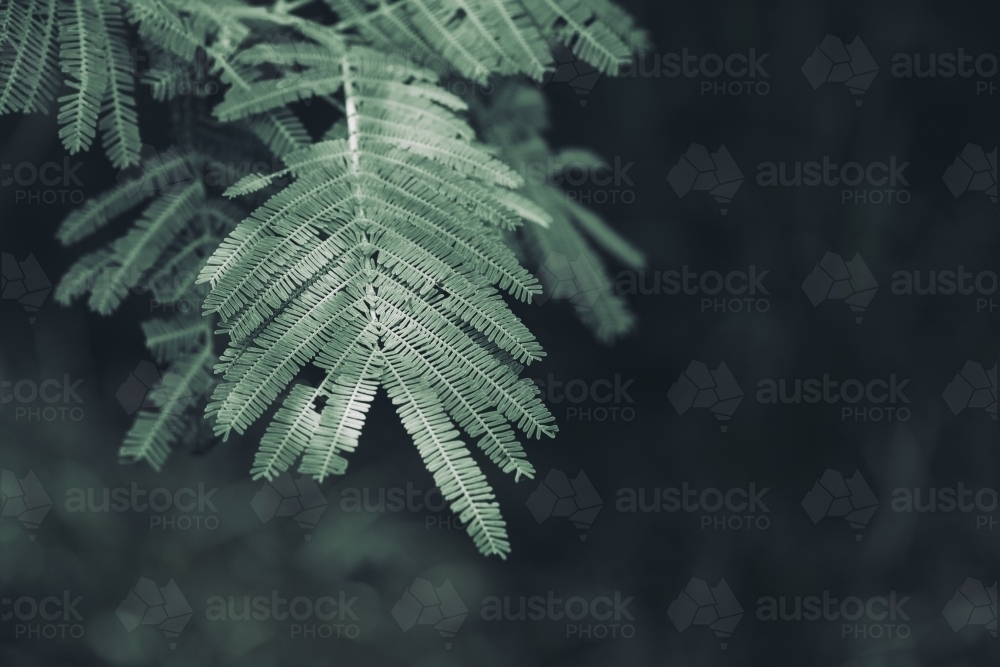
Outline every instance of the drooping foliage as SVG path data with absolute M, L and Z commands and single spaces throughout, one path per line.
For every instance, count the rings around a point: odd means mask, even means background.
M 541 82 L 551 71 L 557 42 L 604 73 L 613 74 L 647 41 L 625 13 L 606 0 L 326 0 L 323 12 L 317 3 L 280 1 L 269 7 L 230 0 L 16 0 L 1 22 L 3 44 L 43 55 L 33 66 L 21 58 L 0 74 L 0 111 L 41 112 L 57 92 L 61 68 L 71 94 L 59 97 L 61 136 L 70 152 L 87 149 L 99 129 L 112 164 L 138 171 L 68 216 L 57 236 L 67 245 L 103 233 L 119 217 L 134 220 L 122 236 L 82 257 L 63 278 L 56 296 L 64 303 L 87 293 L 92 310 L 109 315 L 132 293 L 150 291 L 156 304 L 203 296 L 203 315 L 185 311 L 144 323 L 148 349 L 164 370 L 126 438 L 121 457 L 162 466 L 172 446 L 205 436 L 195 417 L 205 402 L 217 436 L 239 435 L 273 408 L 251 475 L 270 479 L 292 468 L 320 479 L 345 472 L 377 388 L 384 387 L 427 468 L 482 553 L 505 556 L 510 550 L 505 524 L 490 485 L 466 439 L 515 479 L 535 474 L 519 439 L 555 435 L 554 420 L 521 369 L 545 353 L 502 296 L 529 302 L 544 290 L 519 258 L 576 253 L 607 279 L 590 241 L 627 264 L 640 264 L 641 256 L 590 211 L 567 200 L 556 187 L 528 183 L 508 165 L 549 156 L 540 94 L 517 84 L 500 82 L 493 100 L 465 100 L 447 91 L 440 79 L 457 75 L 478 81 L 521 74 Z M 132 87 L 137 72 L 120 57 L 135 43 L 148 53 L 151 66 L 140 76 L 155 100 L 211 111 L 181 114 L 179 148 L 140 156 Z M 633 324 L 621 300 L 605 289 L 580 315 L 601 339 L 613 339 Z M 246 160 L 249 145 L 271 157 L 239 179 L 213 177 Z M 331 124 L 311 135 L 296 111 L 319 104 Z M 227 339 L 216 361 L 215 332 Z M 424 66 L 433 61 L 449 63 L 444 73 Z

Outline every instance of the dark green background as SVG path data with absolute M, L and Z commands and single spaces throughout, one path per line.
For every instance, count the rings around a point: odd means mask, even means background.
M 504 508 L 514 550 L 507 562 L 479 557 L 464 531 L 425 529 L 430 512 L 348 513 L 338 507 L 344 488 L 414 487 L 429 491 L 432 482 L 383 393 L 377 399 L 346 477 L 323 486 L 330 504 L 308 543 L 294 522 L 279 519 L 262 526 L 249 504 L 259 486 L 246 475 L 262 428 L 199 455 L 177 452 L 159 476 L 144 466 L 118 467 L 115 451 L 130 420 L 114 394 L 145 353 L 137 323 L 150 314 L 148 298 L 134 297 L 111 319 L 46 301 L 32 326 L 17 303 L 3 301 L 0 375 L 6 379 L 82 378 L 84 421 L 44 423 L 15 420 L 11 404 L 0 405 L 0 467 L 37 474 L 55 504 L 31 543 L 16 519 L 0 519 L 0 589 L 3 597 L 80 594 L 86 635 L 81 641 L 17 640 L 12 621 L 0 622 L 0 661 L 5 665 L 87 664 L 242 665 L 841 665 L 995 665 L 997 641 L 979 627 L 952 633 L 940 610 L 967 576 L 996 582 L 999 529 L 977 531 L 967 515 L 898 515 L 889 509 L 889 492 L 896 487 L 998 487 L 997 424 L 979 409 L 952 416 L 940 393 L 968 358 L 993 366 L 997 357 L 996 314 L 977 313 L 968 298 L 892 296 L 888 277 L 894 270 L 998 270 L 996 207 L 980 192 L 952 198 L 940 176 L 966 142 L 996 147 L 998 95 L 976 95 L 971 81 L 896 79 L 888 71 L 893 53 L 996 52 L 996 3 L 868 2 L 622 2 L 652 34 L 656 53 L 765 52 L 770 94 L 738 98 L 700 95 L 700 78 L 600 78 L 582 105 L 569 84 L 548 84 L 554 145 L 590 147 L 611 161 L 633 162 L 634 203 L 596 206 L 603 215 L 648 255 L 648 269 L 745 270 L 749 264 L 768 270 L 769 313 L 700 314 L 697 298 L 630 296 L 639 331 L 611 348 L 594 343 L 564 304 L 517 308 L 550 355 L 524 374 L 563 380 L 632 379 L 633 421 L 569 421 L 564 404 L 552 406 L 562 429 L 556 440 L 529 444 L 528 453 L 538 471 L 585 472 L 605 502 L 584 542 L 565 518 L 536 524 L 525 503 L 538 484 L 488 472 Z M 833 406 L 761 406 L 752 395 L 759 377 L 812 377 L 824 374 L 865 379 L 895 374 L 909 379 L 912 418 L 904 423 L 844 423 Z M 838 623 L 766 623 L 753 618 L 758 597 L 823 594 L 838 596 L 910 595 L 911 636 L 906 640 L 841 640 Z M 282 623 L 208 622 L 203 613 L 208 597 L 268 594 L 273 589 L 288 596 L 358 595 L 359 640 L 293 640 Z M 762 188 L 753 183 L 758 162 L 822 159 L 839 161 L 907 160 L 912 201 L 905 205 L 842 205 L 837 188 Z M 767 486 L 768 531 L 704 531 L 685 513 L 620 513 L 614 508 L 617 489 L 677 486 Z M 130 486 L 148 488 L 217 487 L 218 530 L 150 531 L 148 513 L 72 514 L 64 508 L 66 488 Z M 634 638 L 585 641 L 567 638 L 564 622 L 488 622 L 477 617 L 484 597 L 559 596 L 633 595 Z M 80 250 L 59 247 L 52 234 L 68 207 L 15 202 L 16 187 L 0 188 L 2 249 L 22 259 L 30 251 L 55 283 Z M 861 472 L 883 502 L 860 542 L 839 518 L 813 525 L 798 504 L 826 468 Z M 827 251 L 851 256 L 860 251 L 881 285 L 860 326 L 838 302 L 812 308 L 799 285 Z M 173 650 L 152 626 L 126 634 L 113 612 L 139 577 L 176 581 L 196 612 Z M 449 651 L 428 626 L 402 633 L 388 612 L 416 576 L 452 582 L 471 611 Z M 727 364 L 747 394 L 724 434 L 705 410 L 677 416 L 666 391 L 692 359 Z M 881 68 L 859 109 L 841 84 L 812 90 L 799 68 L 827 33 L 850 40 L 859 34 Z M 725 217 L 704 192 L 677 198 L 666 174 L 692 142 L 727 147 L 746 176 Z M 724 652 L 707 627 L 675 631 L 666 609 L 691 577 L 727 581 L 746 612 Z M 0 118 L 0 162 L 62 160 L 54 115 Z M 76 157 L 87 197 L 112 186 L 116 173 L 98 149 Z M 144 97 L 139 107 L 144 141 L 164 149 L 172 142 L 165 110 Z

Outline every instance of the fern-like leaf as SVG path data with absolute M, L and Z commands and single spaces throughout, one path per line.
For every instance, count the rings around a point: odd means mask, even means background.
M 8 0 L 4 8 L 6 22 L 4 33 L 0 40 L 0 106 L 0 114 L 20 111 L 46 113 L 59 85 L 57 47 L 58 35 L 57 0 L 31 0 L 24 2 Z
M 114 0 L 105 0 L 104 20 L 105 30 L 105 40 L 102 46 L 104 59 L 107 64 L 108 82 L 102 111 L 104 115 L 100 122 L 104 149 L 112 163 L 117 169 L 138 163 L 141 145 L 134 96 L 134 80 L 131 70 L 132 60 L 126 40 L 124 25 L 120 9 Z
M 61 68 L 67 76 L 67 85 L 77 92 L 59 98 L 60 108 L 58 120 L 61 127 L 59 135 L 68 151 L 72 154 L 88 148 L 96 134 L 97 121 L 108 80 L 105 48 L 108 38 L 105 28 L 99 0 L 76 0 L 59 6 L 59 39 Z
M 250 473 L 253 479 L 265 478 L 271 480 L 294 465 L 309 444 L 319 425 L 320 415 L 314 408 L 314 403 L 321 395 L 321 390 L 302 384 L 296 384 L 285 398 L 263 436 Z
M 606 73 L 615 75 L 634 53 L 649 48 L 648 36 L 636 28 L 627 13 L 605 0 L 397 0 L 326 0 L 343 19 L 337 26 L 341 31 L 357 34 L 382 51 L 400 53 L 419 62 L 426 62 L 431 54 L 440 54 L 465 78 L 484 84 L 492 73 L 504 75 L 522 73 L 540 82 L 554 65 L 547 38 L 554 37 L 570 48 L 576 56 Z
M 331 358 L 336 359 L 335 366 L 330 370 L 322 388 L 327 400 L 316 429 L 304 454 L 300 471 L 321 480 L 331 474 L 344 474 L 348 461 L 341 455 L 349 453 L 356 449 L 366 415 L 383 374 L 383 355 L 374 343 L 378 340 L 366 323 L 358 336 L 351 340 L 351 345 L 359 345 L 364 348 L 348 354 L 346 349 L 338 350 L 333 346 L 328 346 L 317 360 L 317 365 L 324 367 L 324 361 Z
M 73 92 L 60 98 L 60 137 L 71 154 L 88 148 L 100 129 L 105 151 L 116 168 L 138 165 L 137 174 L 69 216 L 57 233 L 64 245 L 77 242 L 142 204 L 146 206 L 124 236 L 78 260 L 57 288 L 56 298 L 64 303 L 90 292 L 90 309 L 108 315 L 136 287 L 164 305 L 188 302 L 206 284 L 205 315 L 156 318 L 143 324 L 148 350 L 166 373 L 141 409 L 119 452 L 123 461 L 145 460 L 159 470 L 173 446 L 201 435 L 193 419 L 207 397 L 216 436 L 242 433 L 280 402 L 261 442 L 250 474 L 271 479 L 294 466 L 319 480 L 345 472 L 378 387 L 385 387 L 429 472 L 480 551 L 505 558 L 511 545 L 491 487 L 460 433 L 472 438 L 485 457 L 517 479 L 535 475 L 516 433 L 538 439 L 557 430 L 533 383 L 519 376 L 524 366 L 545 356 L 540 345 L 507 305 L 502 292 L 528 302 L 543 289 L 518 258 L 571 254 L 604 269 L 590 242 L 630 266 L 641 263 L 641 255 L 594 214 L 550 186 L 527 183 L 506 164 L 547 159 L 556 171 L 596 157 L 582 152 L 551 156 L 542 137 L 545 116 L 538 99 L 504 86 L 491 106 L 476 102 L 471 110 L 497 148 L 480 143 L 465 117 L 470 105 L 439 86 L 439 75 L 415 64 L 441 55 L 461 76 L 486 84 L 492 75 L 524 74 L 540 82 L 554 65 L 549 42 L 556 38 L 601 71 L 613 74 L 648 41 L 629 16 L 607 0 L 326 0 L 339 19 L 335 28 L 298 16 L 284 2 L 270 8 L 231 0 L 20 0 L 0 6 L 0 44 L 17 55 L 0 72 L 0 112 L 43 110 L 57 88 L 59 68 Z M 155 68 L 145 78 L 157 100 L 209 94 L 203 74 L 227 87 L 211 121 L 189 124 L 202 100 L 174 106 L 183 125 L 181 144 L 198 148 L 139 161 L 140 143 L 125 17 L 149 51 L 181 65 Z M 590 308 L 589 322 L 603 339 L 626 331 L 632 320 L 619 297 L 605 289 Z M 290 105 L 317 98 L 343 115 L 315 144 Z M 233 203 L 208 198 L 221 185 L 228 197 L 247 196 L 258 207 L 246 218 Z M 263 151 L 281 167 L 262 175 L 234 166 L 259 164 Z M 294 382 L 310 363 L 323 374 L 316 387 Z M 228 336 L 228 346 L 213 367 L 215 326 Z
M 513 238 L 513 245 L 529 257 L 533 265 L 539 267 L 543 280 L 554 283 L 553 275 L 572 271 L 575 276 L 577 294 L 583 294 L 587 297 L 570 300 L 580 320 L 591 329 L 599 340 L 609 342 L 626 334 L 634 327 L 635 319 L 622 298 L 614 290 L 614 281 L 600 256 L 587 239 L 629 268 L 641 268 L 645 261 L 642 253 L 605 223 L 597 214 L 575 201 L 546 178 L 544 182 L 529 182 L 521 189 L 524 196 L 541 207 L 549 214 L 551 222 L 547 227 L 532 224 L 523 226 Z M 544 102 L 538 91 L 522 85 L 508 83 L 499 85 L 488 105 L 478 104 L 475 110 L 490 140 L 503 148 L 503 155 L 512 165 L 551 164 L 553 172 L 545 176 L 555 176 L 571 165 L 593 168 L 602 161 L 588 151 L 572 150 L 552 155 L 542 135 L 547 126 Z M 552 294 L 555 284 L 547 284 L 548 294 Z
M 192 174 L 191 167 L 187 157 L 176 150 L 161 153 L 145 161 L 138 172 L 138 177 L 127 180 L 117 187 L 89 200 L 81 207 L 71 212 L 57 230 L 56 235 L 62 244 L 69 245 L 77 242 L 96 232 L 113 219 L 153 197 L 165 185 L 189 179 Z
M 291 110 L 280 108 L 247 119 L 246 124 L 247 129 L 261 140 L 271 151 L 275 155 L 283 157 L 310 144 L 310 137 L 305 127 L 296 115 Z
M 220 200 L 204 201 L 205 189 L 200 180 L 194 180 L 194 172 L 205 168 L 204 159 L 189 151 L 172 150 L 146 159 L 136 171 L 138 176 L 122 182 L 67 219 L 59 233 L 65 243 L 77 242 L 143 202 L 150 202 L 127 233 L 109 245 L 83 256 L 60 281 L 55 295 L 62 304 L 89 292 L 91 309 L 105 314 L 115 307 L 134 287 L 138 293 L 151 292 L 153 305 L 176 314 L 145 321 L 142 326 L 148 349 L 157 363 L 168 368 L 138 413 L 119 453 L 123 462 L 145 461 L 159 470 L 174 445 L 185 443 L 194 447 L 212 436 L 198 427 L 204 420 L 200 412 L 218 381 L 213 375 L 214 337 L 212 321 L 196 314 L 195 280 L 209 255 L 244 214 L 231 203 Z
M 162 0 L 125 0 L 128 6 L 126 14 L 130 23 L 138 25 L 140 35 L 146 44 L 177 57 L 181 63 L 195 63 L 197 50 L 205 45 L 207 40 L 205 23 L 199 25 L 179 13 Z
M 436 484 L 469 533 L 480 552 L 486 555 L 498 555 L 505 558 L 510 549 L 505 525 L 493 492 L 484 475 L 459 437 L 458 433 L 440 405 L 439 398 L 420 376 L 420 371 L 393 347 L 388 347 L 385 352 L 387 372 L 384 379 L 390 399 L 395 403 L 404 427 L 411 436 L 427 468 L 433 475 Z
M 92 309 L 104 316 L 115 310 L 132 288 L 136 287 L 147 270 L 151 268 L 166 248 L 197 213 L 197 208 L 204 199 L 204 189 L 200 181 L 194 181 L 176 192 L 172 192 L 157 199 L 148 207 L 133 229 L 113 244 L 113 253 L 107 266 L 97 279 L 89 302 Z
M 342 84 L 340 77 L 328 70 L 316 69 L 287 78 L 266 79 L 245 85 L 233 85 L 229 90 L 223 103 L 215 107 L 215 114 L 220 120 L 227 121 L 236 120 L 278 108 L 319 95 L 326 95 L 336 92 Z
M 645 45 L 646 39 L 640 36 L 632 37 L 626 36 L 626 41 L 602 20 L 598 9 L 606 10 L 607 4 L 598 0 L 525 0 L 524 4 L 544 33 L 554 35 L 565 45 L 571 49 L 574 55 L 605 73 L 614 76 L 618 74 L 621 67 L 629 62 L 636 46 Z M 625 25 L 619 15 L 614 15 L 615 27 L 620 29 Z
M 299 471 L 320 478 L 346 471 L 346 454 L 355 449 L 368 406 L 379 385 L 387 386 L 429 468 L 481 551 L 504 555 L 509 548 L 503 524 L 484 478 L 462 444 L 447 434 L 457 425 L 469 434 L 492 461 L 518 478 L 535 474 L 511 428 L 513 424 L 531 438 L 554 434 L 555 427 L 532 382 L 518 378 L 516 360 L 530 363 L 543 355 L 541 348 L 500 297 L 494 286 L 527 300 L 539 287 L 504 244 L 495 225 L 516 227 L 519 208 L 545 221 L 548 216 L 525 198 L 506 196 L 521 179 L 476 143 L 470 129 L 453 113 L 465 103 L 435 87 L 433 74 L 408 67 L 386 70 L 372 52 L 354 47 L 329 76 L 341 77 L 346 121 L 345 135 L 287 154 L 287 172 L 244 179 L 235 190 L 262 188 L 276 175 L 293 175 L 297 178 L 235 229 L 209 260 L 198 281 L 212 285 L 205 309 L 219 314 L 232 342 L 216 368 L 225 375 L 208 408 L 220 436 L 245 431 L 279 396 L 310 361 L 327 373 L 317 388 L 293 387 L 269 428 L 254 465 L 253 475 L 272 477 L 302 455 Z
M 109 264 L 112 253 L 111 249 L 101 249 L 88 254 L 75 262 L 61 279 L 55 291 L 55 300 L 63 305 L 68 305 L 77 298 L 91 291 L 98 277 Z
M 199 349 L 179 356 L 163 376 L 161 384 L 149 395 L 154 408 L 140 410 L 132 427 L 126 435 L 119 454 L 123 462 L 130 463 L 141 460 L 148 462 L 155 470 L 159 470 L 168 456 L 173 445 L 187 429 L 189 423 L 184 414 L 197 405 L 214 382 L 211 369 L 213 356 L 210 340 Z M 205 336 L 210 338 L 210 332 L 206 331 Z
M 203 317 L 182 317 L 180 318 L 166 319 L 156 318 L 146 321 L 142 325 L 147 347 L 157 360 L 162 363 L 177 358 L 183 353 L 194 349 L 203 347 L 211 342 L 211 331 Z

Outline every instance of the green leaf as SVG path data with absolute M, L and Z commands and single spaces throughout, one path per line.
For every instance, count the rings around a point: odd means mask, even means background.
M 483 553 L 505 555 L 509 549 L 505 528 L 485 479 L 461 442 L 448 435 L 453 419 L 503 471 L 529 477 L 535 474 L 512 430 L 515 425 L 530 438 L 554 435 L 556 428 L 533 383 L 518 377 L 518 360 L 528 364 L 545 353 L 503 300 L 497 287 L 526 300 L 540 288 L 501 240 L 496 225 L 514 229 L 520 209 L 545 222 L 548 214 L 511 190 L 521 179 L 476 142 L 471 130 L 455 112 L 465 107 L 459 99 L 431 86 L 432 75 L 411 68 L 387 69 L 366 49 L 351 49 L 331 76 L 341 76 L 346 122 L 343 136 L 287 153 L 285 171 L 243 179 L 234 190 L 255 190 L 282 176 L 296 178 L 237 226 L 208 261 L 198 281 L 212 285 L 204 308 L 219 315 L 231 341 L 216 370 L 224 375 L 208 408 L 219 436 L 245 432 L 282 395 L 309 362 L 324 370 L 327 378 L 315 389 L 294 385 L 268 428 L 251 474 L 269 478 L 287 469 L 301 456 L 299 471 L 319 479 L 346 471 L 346 455 L 357 447 L 367 410 L 380 384 L 387 387 L 437 483 Z M 411 424 L 409 413 L 422 415 Z
M 111 0 L 106 0 L 105 23 L 105 39 L 103 43 L 103 56 L 107 65 L 108 83 L 103 106 L 101 111 L 104 115 L 100 123 L 105 151 L 114 166 L 119 169 L 138 163 L 141 144 L 134 97 L 134 78 L 132 72 L 132 59 L 126 39 L 125 29 L 119 7 Z
M 108 81 L 107 61 L 104 47 L 108 40 L 99 0 L 75 0 L 70 3 L 65 3 L 59 7 L 59 38 L 61 69 L 67 76 L 66 85 L 77 92 L 59 98 L 60 108 L 58 120 L 61 127 L 59 135 L 70 154 L 88 149 L 96 133 L 98 116 Z

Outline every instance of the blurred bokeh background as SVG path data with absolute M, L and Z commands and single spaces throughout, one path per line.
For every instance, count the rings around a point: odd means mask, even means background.
M 549 355 L 527 370 L 559 401 L 567 384 L 598 397 L 551 403 L 561 433 L 527 448 L 540 477 L 520 482 L 489 469 L 509 526 L 514 553 L 505 561 L 481 557 L 433 492 L 431 480 L 384 394 L 378 396 L 347 475 L 319 488 L 268 489 L 247 477 L 259 429 L 203 452 L 177 452 L 161 473 L 117 464 L 116 451 L 131 418 L 115 394 L 148 355 L 137 323 L 150 315 L 149 297 L 133 297 L 110 319 L 45 300 L 36 312 L 9 298 L 2 305 L 0 443 L 4 506 L 0 529 L 0 662 L 4 665 L 507 665 L 530 666 L 749 665 L 980 666 L 995 664 L 998 555 L 996 388 L 998 231 L 996 207 L 997 5 L 971 2 L 673 2 L 621 0 L 656 43 L 630 77 L 553 81 L 542 89 L 551 104 L 551 143 L 591 148 L 620 169 L 618 182 L 591 178 L 567 190 L 599 212 L 648 255 L 646 273 L 617 276 L 646 287 L 627 297 L 640 322 L 635 332 L 612 347 L 597 344 L 560 300 L 518 309 Z M 68 159 L 79 182 L 0 186 L 0 247 L 21 263 L 31 255 L 53 284 L 80 251 L 59 247 L 52 234 L 73 203 L 112 186 L 117 174 L 97 149 Z M 838 383 L 896 378 L 906 403 L 857 402 L 772 404 L 759 401 L 758 382 L 785 379 L 789 396 L 795 381 L 825 376 Z M 54 115 L 0 118 L 0 164 L 64 162 Z M 894 618 L 766 620 L 767 598 L 785 598 L 784 617 L 794 613 L 796 597 L 895 598 L 903 611 Z M 897 164 L 897 183 L 766 185 L 767 163 L 782 164 L 789 179 L 800 162 Z M 727 368 L 745 396 L 727 420 L 698 403 L 685 410 L 682 374 L 694 361 Z M 861 314 L 834 295 L 814 305 L 802 284 L 830 252 L 826 274 L 866 266 L 879 288 Z M 744 180 L 722 200 L 669 174 L 700 155 L 697 143 L 717 158 L 723 145 Z M 664 274 L 754 271 L 765 291 L 747 295 L 669 294 Z M 981 279 L 982 291 L 907 295 L 900 281 L 919 272 L 919 285 L 959 267 Z M 586 600 L 588 614 L 517 620 L 520 598 Z M 169 116 L 143 92 L 139 103 L 144 142 L 163 149 L 171 144 Z M 764 495 L 756 508 L 714 508 L 712 492 L 752 488 Z M 282 492 L 320 510 L 299 519 L 275 515 Z M 547 503 L 544 486 L 594 511 L 573 517 Z M 710 73 L 734 53 L 758 60 L 755 72 Z M 652 501 L 666 489 L 696 490 L 678 511 Z M 962 181 L 961 153 L 975 170 L 992 150 L 992 176 Z M 906 76 L 902 54 L 920 58 L 919 72 L 936 56 L 935 77 Z M 238 620 L 248 598 L 258 598 L 269 619 Z M 947 54 L 971 56 L 965 75 L 947 76 Z M 154 608 L 140 627 L 126 627 L 142 598 Z M 299 599 L 288 619 L 275 618 L 273 599 Z M 992 368 L 992 415 L 984 392 L 967 396 Z M 442 635 L 432 622 L 469 613 Z M 694 58 L 677 76 L 670 53 Z M 929 511 L 904 511 L 907 492 Z M 330 614 L 303 611 L 325 596 Z M 842 54 L 854 80 L 836 80 Z M 171 505 L 159 512 L 142 504 L 151 496 Z M 21 400 L 48 380 L 43 399 Z M 128 501 L 102 508 L 105 493 Z M 971 490 L 952 511 L 946 499 Z M 737 624 L 711 624 L 741 612 Z

